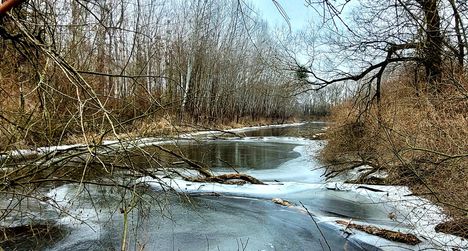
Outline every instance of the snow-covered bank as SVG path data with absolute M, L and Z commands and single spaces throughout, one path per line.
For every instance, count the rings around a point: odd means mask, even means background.
M 400 186 L 367 185 L 357 184 L 348 184 L 341 182 L 326 183 L 327 188 L 337 189 L 344 192 L 352 192 L 367 197 L 373 201 L 371 203 L 380 204 L 386 208 L 388 212 L 388 216 L 392 221 L 405 226 L 406 230 L 401 231 L 410 232 L 422 238 L 423 242 L 417 246 L 416 250 L 429 250 L 432 248 L 439 248 L 445 250 L 455 250 L 457 249 L 468 250 L 468 240 L 452 235 L 435 232 L 435 226 L 449 218 L 440 207 L 436 206 L 428 200 L 417 196 L 413 196 L 411 191 L 408 187 Z M 355 223 L 366 224 L 366 221 L 359 220 L 354 220 Z M 401 230 L 397 225 L 396 230 Z M 369 190 L 368 188 L 374 189 L 374 191 Z
M 130 140 L 105 140 L 102 142 L 102 146 L 124 146 L 122 147 L 131 146 L 143 146 L 147 144 L 163 144 L 172 142 L 175 140 L 188 140 L 198 138 L 201 136 L 208 137 L 216 136 L 228 132 L 236 133 L 252 131 L 269 128 L 293 127 L 307 124 L 304 122 L 299 123 L 270 125 L 247 127 L 223 130 L 217 130 L 199 131 L 181 134 L 169 139 L 168 138 L 152 137 L 137 138 Z M 0 153 L 0 159 L 4 159 L 10 157 L 15 157 L 19 156 L 26 157 L 46 154 L 59 151 L 66 151 L 78 149 L 86 149 L 87 144 L 67 144 L 69 145 L 48 146 L 31 149 L 19 149 L 6 152 Z M 311 123 L 322 123 L 320 122 L 308 122 Z

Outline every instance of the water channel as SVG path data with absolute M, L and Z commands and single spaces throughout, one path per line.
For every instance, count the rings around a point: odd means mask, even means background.
M 41 247 L 45 250 L 121 250 L 124 222 L 128 222 L 127 229 L 126 247 L 130 250 L 382 250 L 408 250 L 409 246 L 392 242 L 366 234 L 349 235 L 342 231 L 343 227 L 333 223 L 337 219 L 352 219 L 399 229 L 409 227 L 388 219 L 389 208 L 360 193 L 328 189 L 322 176 L 323 170 L 317 156 L 325 141 L 308 139 L 303 135 L 311 135 L 322 130 L 327 125 L 323 123 L 310 123 L 302 126 L 268 128 L 241 132 L 245 137 L 202 138 L 167 145 L 177 149 L 189 158 L 206 164 L 216 173 L 241 172 L 251 175 L 267 183 L 267 185 L 231 185 L 212 183 L 196 183 L 161 176 L 158 180 L 145 177 L 132 181 L 146 184 L 144 195 L 134 205 L 130 193 L 114 187 L 83 186 L 66 184 L 49 190 L 47 194 L 61 208 L 66 208 L 66 212 L 48 207 L 40 209 L 40 217 L 53 219 L 66 228 L 66 233 L 59 241 Z M 276 198 L 289 201 L 293 206 L 287 207 L 271 202 Z M 131 207 L 128 214 L 121 213 Z

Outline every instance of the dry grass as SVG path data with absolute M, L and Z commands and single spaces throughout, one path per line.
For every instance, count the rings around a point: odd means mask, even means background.
M 468 211 L 468 100 L 467 91 L 468 81 L 464 75 L 456 78 L 446 79 L 443 84 L 441 93 L 427 95 L 425 91 L 417 91 L 408 79 L 404 77 L 387 83 L 383 91 L 383 97 L 380 111 L 375 105 L 364 113 L 359 113 L 359 109 L 350 102 L 334 107 L 331 118 L 335 123 L 328 132 L 329 143 L 323 151 L 321 157 L 332 165 L 330 170 L 338 171 L 345 170 L 350 167 L 350 163 L 362 162 L 371 164 L 377 169 L 384 169 L 388 171 L 390 177 L 384 181 L 388 184 L 400 184 L 410 186 L 415 193 L 424 195 L 445 208 L 447 213 L 459 219 L 466 218 Z

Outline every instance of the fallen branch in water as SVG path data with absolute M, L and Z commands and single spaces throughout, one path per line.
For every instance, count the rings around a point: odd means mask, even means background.
M 181 160 L 186 163 L 191 167 L 198 171 L 199 172 L 204 176 L 208 178 L 213 177 L 213 176 L 206 168 L 195 162 L 173 151 L 158 145 L 154 145 L 154 147 L 155 147 L 162 151 L 172 155 L 173 156 Z
M 246 182 L 253 184 L 260 184 L 264 185 L 265 183 L 249 175 L 244 174 L 240 173 L 234 173 L 230 174 L 225 174 L 216 176 L 212 176 L 201 178 L 186 178 L 189 180 L 195 182 L 215 182 L 219 183 L 238 184 L 242 184 Z M 240 180 L 240 182 L 233 182 L 233 180 Z
M 229 134 L 239 138 L 243 138 L 244 136 L 232 131 L 219 129 L 217 128 L 213 128 L 200 125 L 194 126 L 195 125 L 185 124 L 180 125 L 182 126 L 191 127 L 195 129 L 196 131 L 200 131 L 200 129 L 206 130 L 204 131 L 206 132 L 210 132 L 210 131 L 214 132 L 218 132 L 222 134 L 222 135 L 227 134 Z M 213 135 L 214 138 L 219 138 L 215 135 Z M 203 132 L 202 130 L 201 132 Z
M 361 186 L 363 185 L 359 186 L 355 189 L 364 189 L 374 192 L 388 192 L 380 189 L 378 189 L 366 186 Z
M 243 184 L 247 182 L 253 184 L 266 184 L 261 181 L 251 176 L 246 174 L 238 173 L 218 175 L 213 175 L 208 169 L 197 163 L 175 152 L 163 147 L 158 145 L 153 146 L 164 152 L 168 153 L 181 160 L 196 170 L 205 177 L 200 178 L 182 177 L 188 181 L 197 182 L 214 182 L 226 184 Z
M 378 236 L 385 239 L 392 241 L 403 243 L 411 245 L 415 245 L 421 243 L 421 239 L 420 241 L 416 236 L 412 234 L 408 234 L 390 230 L 378 228 L 373 226 L 365 225 L 354 224 L 347 221 L 341 220 L 337 220 L 336 223 L 346 226 L 346 228 L 351 228 L 359 230 L 372 235 Z
M 273 198 L 272 201 L 273 202 L 280 205 L 288 207 L 292 207 L 293 205 L 292 203 L 286 200 L 285 200 L 278 198 Z

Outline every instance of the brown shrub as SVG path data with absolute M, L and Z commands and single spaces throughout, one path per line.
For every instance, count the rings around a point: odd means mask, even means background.
M 468 96 L 463 91 L 468 89 L 468 81 L 465 76 L 461 75 L 444 80 L 442 84 L 444 90 L 436 94 L 427 94 L 414 88 L 410 81 L 404 77 L 385 83 L 380 111 L 374 103 L 364 114 L 350 101 L 333 108 L 331 118 L 334 123 L 328 131 L 329 142 L 320 156 L 327 162 L 333 164 L 349 161 L 366 161 L 379 168 L 385 169 L 390 173 L 386 183 L 409 185 L 415 193 L 430 194 L 428 197 L 446 208 L 448 213 L 458 217 L 466 217 L 468 208 Z M 347 169 L 342 165 L 331 166 L 331 170 L 340 170 Z

